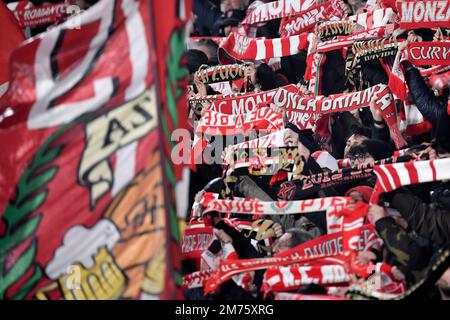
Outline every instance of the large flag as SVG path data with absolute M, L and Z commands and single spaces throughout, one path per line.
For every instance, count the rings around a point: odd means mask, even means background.
M 0 40 L 1 44 L 0 49 L 0 98 L 7 89 L 8 85 L 9 73 L 9 59 L 12 52 L 15 48 L 19 46 L 21 42 L 25 39 L 14 17 L 10 11 L 4 3 L 0 1 Z
M 161 119 L 166 113 L 164 101 L 177 105 L 182 104 L 184 95 L 180 93 L 185 72 L 182 66 L 182 19 L 174 10 L 167 13 L 165 20 L 157 19 L 153 0 L 102 0 L 77 17 L 78 25 L 70 20 L 28 41 L 12 54 L 12 75 L 8 91 L 0 102 L 0 143 L 2 150 L 0 157 L 0 293 L 0 299 L 135 299 L 176 298 L 180 284 L 178 255 L 178 227 L 176 219 L 171 219 L 169 209 L 174 212 L 172 184 L 167 181 L 168 143 L 162 133 Z M 180 7 L 174 0 L 163 2 L 170 7 Z

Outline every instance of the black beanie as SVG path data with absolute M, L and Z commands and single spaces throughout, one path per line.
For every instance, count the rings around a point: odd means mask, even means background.
M 367 151 L 376 161 L 379 160 L 385 159 L 390 157 L 393 156 L 395 149 L 390 144 L 380 140 L 373 139 L 369 139 L 364 141 L 360 144 L 362 148 L 367 148 Z
M 191 49 L 192 50 L 188 50 L 187 54 L 188 62 L 188 69 L 190 74 L 194 73 L 198 70 L 201 65 L 206 64 L 208 63 L 208 59 L 207 55 L 203 52 L 199 50 Z

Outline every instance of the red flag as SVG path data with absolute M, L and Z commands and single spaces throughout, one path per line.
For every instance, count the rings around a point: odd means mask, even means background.
M 149 0 L 101 0 L 78 16 L 78 20 L 69 20 L 34 37 L 15 50 L 11 59 L 12 75 L 8 93 L 0 103 L 0 114 L 9 109 L 8 116 L 0 120 L 0 190 L 0 299 L 151 299 L 164 298 L 177 290 L 166 278 L 174 278 L 173 265 L 177 243 L 167 243 L 178 237 L 177 226 L 167 219 L 171 190 L 165 183 L 165 164 L 170 161 L 164 150 L 160 120 L 162 111 L 157 83 L 165 83 L 166 77 L 159 80 L 158 62 L 155 35 L 162 26 L 179 30 L 176 36 L 182 35 L 182 22 L 176 25 L 174 21 L 157 22 L 152 13 L 153 2 Z M 169 33 L 160 33 L 158 39 L 166 43 L 172 59 L 169 71 L 176 75 L 170 83 L 174 93 L 186 74 L 179 63 L 183 37 L 169 41 Z M 165 1 L 168 6 L 176 1 Z
M 0 2 L 0 44 L 1 42 L 0 51 L 0 98 L 7 89 L 7 85 L 9 78 L 9 59 L 12 52 L 25 38 L 17 24 L 16 20 L 7 7 L 3 2 Z

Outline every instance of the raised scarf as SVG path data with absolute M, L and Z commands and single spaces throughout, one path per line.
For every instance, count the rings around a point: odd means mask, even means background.
M 377 180 L 371 200 L 371 203 L 377 203 L 381 194 L 392 191 L 403 186 L 450 179 L 450 158 L 441 159 L 390 164 L 375 166 L 374 171 L 377 177 Z
M 398 45 L 397 41 L 392 37 L 384 38 L 372 40 L 359 40 L 354 42 L 351 49 L 351 54 L 348 54 L 346 62 L 346 71 L 347 81 L 354 86 L 355 82 L 355 78 L 361 69 L 361 63 L 373 60 L 377 60 L 385 57 L 392 56 L 396 56 L 398 49 Z
M 225 160 L 230 158 L 235 151 L 239 149 L 262 148 L 281 147 L 285 146 L 284 138 L 288 131 L 288 129 L 284 129 L 267 135 L 265 135 L 259 138 L 232 145 L 226 148 L 226 154 L 224 158 L 224 164 L 230 164 Z
M 396 3 L 400 20 L 400 28 L 405 29 L 434 28 L 438 27 L 449 28 L 450 26 L 450 1 L 446 0 L 398 0 Z
M 295 164 L 302 166 L 298 169 L 302 172 L 303 165 L 300 161 L 300 155 L 298 151 L 298 147 L 278 147 L 274 148 L 263 148 L 241 149 L 236 149 L 231 159 L 227 159 L 228 166 L 226 171 L 226 175 L 229 176 L 246 174 L 255 175 L 268 175 L 272 176 L 277 174 L 280 170 L 286 173 L 294 171 Z M 285 174 L 279 179 L 286 180 L 288 174 Z
M 45 25 L 49 25 L 54 23 L 60 20 L 63 16 L 67 15 L 68 4 L 64 3 L 54 4 L 47 4 L 30 8 L 28 7 L 29 1 L 21 1 L 16 7 L 13 12 L 17 20 L 18 24 L 21 28 L 34 28 Z
M 338 36 L 337 39 L 334 39 L 322 42 L 317 45 L 317 53 L 324 53 L 329 51 L 341 49 L 351 47 L 355 41 L 363 40 L 376 39 L 386 36 L 386 28 L 382 26 L 383 27 L 376 27 L 371 29 L 365 30 L 360 31 L 347 36 Z
M 244 19 L 241 23 L 243 25 L 249 24 L 251 25 L 276 19 L 297 15 L 314 7 L 316 2 L 315 0 L 280 0 L 276 1 L 267 3 L 256 6 Z
M 412 63 L 417 66 L 421 66 L 450 65 L 450 41 L 446 42 L 413 42 L 408 45 L 408 60 Z
M 331 39 L 338 36 L 348 36 L 351 32 L 354 25 L 353 21 L 338 20 L 340 21 L 324 21 L 319 23 L 316 32 L 317 37 L 322 41 Z
M 297 54 L 308 46 L 308 42 L 307 40 L 308 34 L 305 33 L 288 37 L 270 39 L 262 38 L 252 38 L 233 32 L 219 45 L 218 57 L 221 64 L 226 64 L 234 60 L 265 60 L 293 55 Z
M 216 135 L 221 136 L 241 134 L 253 130 L 264 130 L 270 133 L 283 129 L 284 125 L 282 117 L 280 114 L 274 112 L 271 108 L 263 107 L 249 113 L 234 115 L 230 115 L 217 112 L 210 110 L 206 110 L 199 121 L 196 129 L 196 133 L 201 133 L 209 135 Z
M 205 285 L 205 292 L 215 291 L 224 282 L 236 275 L 245 272 L 286 266 L 299 264 L 320 265 L 349 265 L 353 271 L 361 273 L 367 272 L 367 267 L 360 267 L 353 262 L 354 256 L 339 254 L 340 250 L 345 253 L 347 247 L 351 246 L 352 251 L 356 251 L 361 247 L 370 250 L 370 247 L 363 243 L 364 238 L 360 238 L 360 233 L 367 228 L 374 228 L 370 225 L 364 225 L 353 230 L 345 231 L 332 235 L 335 239 L 342 237 L 343 244 L 340 247 L 337 240 L 331 245 L 321 245 L 321 241 L 331 241 L 325 236 L 306 242 L 295 248 L 271 258 L 264 258 L 221 261 L 218 272 L 209 279 Z M 329 253 L 314 255 L 314 246 L 325 248 L 334 245 L 337 247 Z M 309 251 L 313 255 L 309 256 L 300 255 L 302 251 L 305 252 Z M 358 235 L 355 243 L 355 235 Z M 345 244 L 346 240 L 350 244 Z M 375 245 L 379 245 L 378 241 Z
M 318 114 L 352 110 L 367 107 L 370 103 L 373 97 L 377 97 L 376 105 L 377 109 L 381 111 L 383 117 L 389 127 L 392 138 L 398 149 L 408 144 L 402 137 L 397 124 L 397 117 L 394 100 L 388 86 L 380 84 L 361 91 L 342 94 L 331 95 L 327 97 L 321 96 L 311 98 L 294 93 L 290 93 L 285 90 L 281 89 L 273 96 L 273 103 L 278 107 L 283 107 L 286 111 L 286 116 L 290 122 L 296 123 L 298 118 L 304 113 L 309 113 Z
M 286 17 L 281 19 L 279 34 L 283 37 L 297 35 L 310 30 L 319 22 L 324 21 L 335 20 L 345 18 L 350 12 L 347 6 L 340 0 L 333 0 L 321 4 L 310 8 L 310 9 L 292 17 Z
M 315 300 L 313 301 L 322 300 L 349 300 L 349 299 L 342 297 L 340 297 L 329 295 L 305 294 L 292 293 L 286 292 L 280 292 L 275 294 L 275 300 Z
M 226 81 L 230 81 L 238 79 L 245 77 L 244 76 L 246 65 L 240 64 L 231 64 L 233 65 L 216 66 L 204 68 L 200 68 L 195 74 L 195 78 L 206 84 L 215 83 Z
M 269 103 L 279 88 L 271 90 L 265 91 L 257 93 L 252 93 L 235 95 L 225 96 L 208 96 L 203 99 L 212 102 L 208 109 L 214 111 L 226 114 L 234 115 L 246 113 L 256 110 L 258 106 L 263 105 Z M 296 85 L 291 84 L 281 87 L 289 92 L 297 93 L 298 89 Z
M 282 215 L 291 214 L 308 213 L 327 210 L 326 209 L 330 206 L 346 205 L 351 200 L 347 197 L 333 197 L 312 199 L 289 201 L 262 201 L 254 199 L 249 199 L 245 198 L 229 200 L 230 199 L 217 199 L 211 194 L 207 193 L 199 204 L 204 207 L 202 214 L 204 214 L 208 212 L 215 211 L 223 213 L 246 214 L 251 215 Z
M 351 280 L 351 276 L 345 266 L 339 265 L 314 265 L 310 266 L 294 266 L 270 268 L 265 272 L 261 289 L 266 296 L 270 292 L 290 291 L 299 289 L 301 286 L 311 284 L 318 284 L 324 286 L 336 286 L 341 285 L 348 286 Z
M 361 26 L 366 30 L 378 27 L 386 26 L 389 24 L 395 23 L 397 19 L 396 13 L 390 8 L 385 8 L 379 9 L 373 11 L 351 16 L 345 19 L 351 21 L 352 21 Z

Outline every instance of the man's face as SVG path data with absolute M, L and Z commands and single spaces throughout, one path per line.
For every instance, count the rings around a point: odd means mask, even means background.
M 361 135 L 353 134 L 348 138 L 346 146 L 344 150 L 344 158 L 347 158 L 349 149 L 354 145 L 358 144 L 368 139 L 369 138 Z
M 369 165 L 373 165 L 375 161 L 375 160 L 370 154 L 366 153 L 365 155 L 361 155 L 357 157 L 357 158 L 353 160 L 353 165 L 356 166 Z
M 224 35 L 225 37 L 229 36 L 229 35 L 231 32 L 233 27 L 231 26 L 226 26 L 224 29 Z
M 239 10 L 243 10 L 245 6 L 243 0 L 230 0 L 232 9 Z
M 355 201 L 363 201 L 364 199 L 363 195 L 358 191 L 353 191 L 348 195 Z
M 222 0 L 221 7 L 221 11 L 223 12 L 227 12 L 227 11 L 232 9 L 231 2 L 231 0 Z
M 274 254 L 278 254 L 279 253 L 287 250 L 291 248 L 292 240 L 291 242 L 292 234 L 290 233 L 285 233 L 274 243 L 273 250 L 272 250 Z

